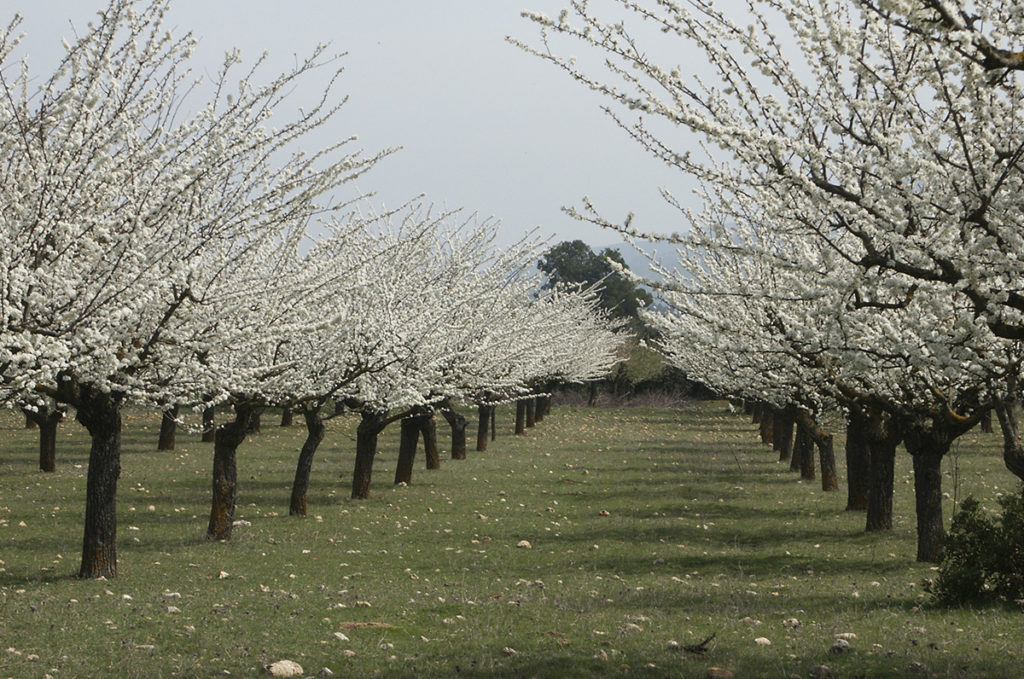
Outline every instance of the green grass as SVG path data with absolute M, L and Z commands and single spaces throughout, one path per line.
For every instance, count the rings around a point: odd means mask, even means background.
M 913 504 L 909 455 L 898 456 L 894 531 L 865 535 L 863 514 L 844 512 L 845 490 L 828 494 L 792 474 L 755 440 L 753 426 L 718 402 L 680 410 L 558 408 L 526 436 L 511 436 L 511 413 L 501 413 L 502 430 L 489 451 L 426 473 L 420 454 L 412 486 L 392 488 L 398 431 L 383 437 L 370 500 L 348 500 L 354 447 L 352 419 L 333 420 L 314 466 L 307 519 L 290 518 L 286 506 L 303 428 L 280 429 L 271 415 L 239 452 L 239 506 L 236 518 L 247 521 L 227 544 L 205 543 L 212 448 L 181 432 L 176 452 L 155 452 L 157 417 L 139 412 L 126 415 L 119 499 L 119 578 L 111 581 L 77 581 L 88 440 L 73 421 L 61 425 L 56 475 L 36 472 L 35 436 L 14 413 L 0 413 L 0 677 L 213 677 L 258 675 L 262 666 L 283 658 L 296 660 L 310 677 L 327 667 L 337 676 L 424 677 L 704 677 L 709 666 L 727 667 L 739 677 L 807 677 L 813 666 L 827 663 L 838 677 L 923 677 L 918 662 L 934 677 L 1021 677 L 1024 648 L 1020 607 L 948 610 L 930 607 L 920 585 L 931 569 L 915 562 Z M 991 507 L 998 492 L 1016 492 L 1016 482 L 1001 464 L 997 435 L 970 434 L 945 463 L 950 496 L 973 494 Z M 716 633 L 707 656 L 689 655 L 671 646 L 696 642 Z M 856 633 L 848 654 L 829 655 L 836 633 Z

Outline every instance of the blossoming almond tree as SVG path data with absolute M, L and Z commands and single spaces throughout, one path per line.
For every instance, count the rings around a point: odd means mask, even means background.
M 369 168 L 379 156 L 363 157 L 337 146 L 306 156 L 292 151 L 294 144 L 337 112 L 330 88 L 314 106 L 272 129 L 266 124 L 277 106 L 310 70 L 331 66 L 322 47 L 287 72 L 260 85 L 253 81 L 258 64 L 233 84 L 238 54 L 228 54 L 208 100 L 200 100 L 188 69 L 193 37 L 173 38 L 162 25 L 169 1 L 114 0 L 68 49 L 56 72 L 36 86 L 26 67 L 10 64 L 17 42 L 10 27 L 0 38 L 0 150 L 4 158 L 0 205 L 3 243 L 0 253 L 0 388 L 7 401 L 42 392 L 77 408 L 77 419 L 89 429 L 91 439 L 81 577 L 117 575 L 115 492 L 119 473 L 120 408 L 127 400 L 166 403 L 177 388 L 160 378 L 159 347 L 166 343 L 183 344 L 186 338 L 167 336 L 182 310 L 195 303 L 205 284 L 206 262 L 240 255 L 249 244 L 276 237 L 283 228 L 329 207 L 316 199 Z
M 432 229 L 412 238 L 397 238 L 386 232 L 382 236 L 389 254 L 377 275 L 382 285 L 368 305 L 381 311 L 375 326 L 382 347 L 388 347 L 389 359 L 383 369 L 362 373 L 352 383 L 347 402 L 360 412 L 352 497 L 367 497 L 378 435 L 389 423 L 454 399 L 470 398 L 481 393 L 525 392 L 534 365 L 540 348 L 550 351 L 547 372 L 583 375 L 603 361 L 607 366 L 610 326 L 604 318 L 594 315 L 594 301 L 586 296 L 557 295 L 534 300 L 526 272 L 536 257 L 536 250 L 526 244 L 499 253 L 490 245 L 495 232 L 487 226 L 473 229 Z M 551 333 L 555 324 L 577 331 L 574 357 L 556 357 L 558 343 L 568 338 L 567 332 Z M 592 337 L 581 336 L 584 330 L 592 331 Z
M 588 2 L 575 2 L 556 19 L 529 13 L 542 30 L 542 47 L 529 49 L 613 101 L 615 121 L 657 158 L 722 190 L 719 209 L 738 220 L 759 213 L 776 231 L 819 242 L 851 273 L 832 277 L 841 303 L 830 308 L 837 322 L 851 317 L 851 308 L 870 312 L 877 330 L 889 324 L 895 332 L 880 335 L 891 342 L 901 334 L 943 334 L 925 362 L 949 380 L 991 393 L 1003 426 L 1007 468 L 1024 478 L 1014 412 L 1018 392 L 1013 345 L 993 343 L 993 335 L 1015 341 L 1022 326 L 1017 294 L 1023 273 L 1018 262 L 1020 91 L 1016 72 L 998 70 L 990 56 L 1012 60 L 1012 51 L 994 45 L 1019 42 L 1019 21 L 1012 2 L 975 12 L 955 3 L 771 0 L 748 2 L 743 16 L 733 16 L 709 1 L 648 3 L 622 0 L 610 20 Z M 682 39 L 701 49 L 713 74 L 691 77 L 679 64 L 657 62 L 658 46 L 637 25 L 659 28 L 670 41 Z M 603 76 L 557 53 L 561 38 L 591 46 L 606 58 Z M 873 352 L 906 357 L 905 347 L 863 344 L 851 366 L 871 365 Z M 685 150 L 676 133 L 690 129 L 713 150 L 705 160 Z M 944 403 L 954 422 L 970 421 L 965 403 L 950 397 Z M 902 311 L 915 304 L 911 317 L 933 324 L 907 329 Z M 587 201 L 577 217 L 603 221 Z M 779 259 L 778 253 L 762 248 L 750 255 Z M 923 402 L 918 391 L 898 406 Z M 999 361 L 976 360 L 993 354 L 1008 357 Z M 935 434 L 935 420 L 925 428 Z

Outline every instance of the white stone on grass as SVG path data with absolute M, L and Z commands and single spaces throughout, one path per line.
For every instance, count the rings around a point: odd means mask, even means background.
M 293 661 L 284 659 L 286 660 L 280 660 L 266 667 L 268 673 L 274 677 L 294 677 L 303 675 L 303 668 L 297 663 Z

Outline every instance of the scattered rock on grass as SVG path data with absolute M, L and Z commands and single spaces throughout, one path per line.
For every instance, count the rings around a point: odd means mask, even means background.
M 734 674 L 730 670 L 717 667 L 708 667 L 706 674 L 707 679 L 734 679 Z
M 764 637 L 759 637 L 754 639 L 755 644 L 763 646 L 767 646 L 771 645 L 771 641 Z
M 518 655 L 518 651 L 511 647 L 504 647 L 503 649 L 503 653 L 507 656 L 513 656 Z
M 818 665 L 811 668 L 810 674 L 811 679 L 835 679 L 835 675 L 827 665 Z
M 272 677 L 294 677 L 303 675 L 303 668 L 296 662 L 289 660 L 281 660 L 267 666 L 266 670 Z
M 519 548 L 528 549 L 532 549 L 532 546 L 530 542 L 526 540 L 522 540 L 518 542 L 516 546 Z
M 836 639 L 830 648 L 828 652 L 831 654 L 841 654 L 846 652 L 850 650 L 850 645 L 849 641 L 842 639 Z

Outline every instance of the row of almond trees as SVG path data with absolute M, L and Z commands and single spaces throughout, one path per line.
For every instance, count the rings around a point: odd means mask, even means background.
M 1024 456 L 1017 425 L 1024 332 L 1024 266 L 1021 262 L 1024 112 L 1024 21 L 1019 2 L 979 3 L 950 0 L 749 0 L 740 14 L 708 0 L 683 3 L 619 0 L 603 6 L 574 1 L 556 18 L 527 12 L 540 31 L 538 43 L 519 45 L 605 97 L 614 120 L 655 158 L 699 181 L 696 193 L 702 206 L 691 210 L 664 189 L 665 199 L 678 207 L 687 234 L 659 237 L 679 246 L 680 266 L 664 271 L 667 313 L 647 316 L 663 335 L 662 349 L 673 363 L 725 394 L 757 401 L 776 411 L 798 414 L 813 427 L 823 414 L 841 408 L 848 418 L 851 441 L 869 470 L 867 528 L 890 528 L 893 458 L 900 441 L 913 457 L 918 521 L 918 560 L 936 561 L 943 551 L 940 462 L 954 440 L 991 411 L 999 418 L 1007 470 L 1024 480 Z M 611 223 L 588 201 L 571 212 L 580 218 L 639 237 L 660 238 L 630 223 Z M 672 60 L 681 44 L 705 57 L 701 74 Z M 559 55 L 585 47 L 579 59 Z
M 230 405 L 234 416 L 216 428 L 210 538 L 229 537 L 234 509 L 235 455 L 254 413 L 266 405 L 287 406 L 302 412 L 310 434 L 302 451 L 307 471 L 323 432 L 320 412 L 327 401 L 340 401 L 360 413 L 353 497 L 366 496 L 378 434 L 388 423 L 449 400 L 518 395 L 550 380 L 585 380 L 600 376 L 615 360 L 616 332 L 587 292 L 555 291 L 540 296 L 529 269 L 539 253 L 530 241 L 502 253 L 492 244 L 495 227 L 413 203 L 388 211 L 374 211 L 350 185 L 392 151 L 364 154 L 346 138 L 327 148 L 308 148 L 309 133 L 333 120 L 341 105 L 333 90 L 342 70 L 321 46 L 287 72 L 262 79 L 262 62 L 243 69 L 237 53 L 229 52 L 213 83 L 197 84 L 189 68 L 193 36 L 173 37 L 162 25 L 170 0 L 115 0 L 74 40 L 54 73 L 41 81 L 17 62 L 16 19 L 0 37 L 0 401 L 48 414 L 70 406 L 91 435 L 81 577 L 116 576 L 116 489 L 120 468 L 121 410 L 129 402 L 160 408 Z M 288 96 L 315 70 L 334 76 L 313 105 L 283 116 Z

